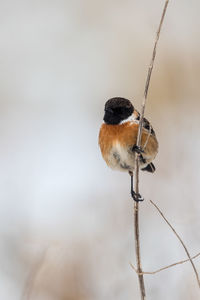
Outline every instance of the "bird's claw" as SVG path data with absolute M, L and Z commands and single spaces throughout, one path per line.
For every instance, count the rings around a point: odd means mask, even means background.
M 132 149 L 132 151 L 134 151 L 139 154 L 144 153 L 144 151 L 141 146 L 134 145 Z
M 133 199 L 133 200 L 137 202 L 144 201 L 144 199 L 140 194 L 135 192 L 136 191 L 131 191 L 131 195 Z

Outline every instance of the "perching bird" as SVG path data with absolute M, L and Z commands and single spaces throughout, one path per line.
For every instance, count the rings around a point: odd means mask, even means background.
M 152 163 L 158 151 L 158 142 L 154 131 L 148 120 L 144 118 L 143 123 L 141 143 L 141 148 L 136 147 L 140 116 L 139 112 L 135 109 L 130 101 L 126 99 L 117 97 L 108 100 L 105 105 L 104 121 L 100 129 L 99 136 L 99 144 L 102 155 L 108 166 L 115 170 L 126 171 L 131 175 L 131 195 L 135 201 L 140 201 L 144 200 L 139 193 L 137 195 L 133 189 L 133 174 L 135 167 L 135 152 L 139 153 L 139 165 L 141 170 L 153 173 L 155 170 L 154 164 Z

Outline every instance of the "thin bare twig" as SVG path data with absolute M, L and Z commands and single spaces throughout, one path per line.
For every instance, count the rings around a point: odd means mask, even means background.
M 161 29 L 167 8 L 169 0 L 166 0 L 159 25 L 154 45 L 151 61 L 149 66 L 144 92 L 144 96 L 141 111 L 141 117 L 140 119 L 138 132 L 137 139 L 137 146 L 139 147 L 141 143 L 142 129 L 143 120 L 147 96 L 152 72 L 155 58 L 156 54 L 157 45 L 159 38 Z M 134 207 L 134 222 L 135 244 L 136 257 L 137 265 L 137 271 L 139 272 L 138 276 L 140 288 L 141 299 L 144 300 L 145 298 L 145 289 L 144 280 L 142 272 L 141 262 L 140 249 L 140 245 L 139 224 L 139 206 L 138 202 L 135 202 Z M 139 156 L 136 152 L 135 161 L 135 191 L 138 195 L 139 191 Z
M 172 267 L 176 266 L 180 264 L 186 263 L 187 262 L 191 260 L 189 259 L 185 259 L 187 260 L 180 261 L 169 265 L 161 268 L 155 271 L 151 271 L 151 272 L 144 271 L 141 273 L 139 273 L 141 276 L 141 274 L 146 275 L 153 275 L 157 273 Z M 195 256 L 191 257 L 192 260 L 200 256 L 200 253 L 196 254 Z M 134 265 L 132 264 L 130 264 L 131 266 L 138 275 L 138 273 L 138 272 Z
M 22 300 L 27 300 L 31 298 L 31 295 L 32 291 L 36 278 L 44 263 L 48 249 L 50 247 L 46 247 L 42 252 L 40 257 L 39 257 L 38 261 L 33 267 L 27 279 L 27 280 L 22 296 Z
M 156 36 L 156 38 L 153 50 L 151 61 L 149 66 L 148 71 L 145 87 L 143 101 L 141 109 L 141 118 L 140 118 L 138 134 L 137 139 L 137 146 L 140 146 L 141 142 L 142 130 L 142 126 L 144 115 L 144 114 L 146 103 L 148 92 L 151 76 L 154 64 L 155 56 L 156 56 L 157 44 L 159 39 L 162 26 L 167 8 L 169 0 L 166 0 L 165 3 L 161 18 L 158 30 Z
M 170 223 L 166 218 L 157 205 L 151 200 L 150 199 L 151 204 L 156 208 L 162 217 L 172 230 L 176 236 L 179 240 L 183 247 L 189 259 L 189 261 L 190 261 L 196 276 L 197 282 L 199 286 L 200 289 L 200 281 L 198 273 L 196 268 L 193 262 L 188 250 L 183 241 L 179 235 Z

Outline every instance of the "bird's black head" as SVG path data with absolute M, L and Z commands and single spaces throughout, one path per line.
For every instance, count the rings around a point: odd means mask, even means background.
M 126 119 L 133 113 L 134 109 L 134 108 L 131 102 L 124 98 L 116 97 L 108 100 L 105 105 L 105 112 L 103 120 L 104 120 L 106 124 L 110 124 L 114 125 L 118 124 L 122 121 Z

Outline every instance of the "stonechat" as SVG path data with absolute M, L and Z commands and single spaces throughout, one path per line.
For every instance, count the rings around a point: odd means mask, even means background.
M 139 166 L 141 170 L 151 172 L 151 173 L 155 172 L 155 167 L 152 162 L 156 156 L 158 149 L 158 142 L 154 130 L 149 122 L 145 117 L 143 120 L 141 142 L 141 146 L 140 148 L 136 146 L 140 118 L 140 114 L 134 107 L 131 102 L 127 99 L 119 97 L 115 97 L 108 100 L 105 104 L 104 122 L 101 126 L 99 134 L 99 144 L 102 155 L 108 166 L 116 170 L 125 171 L 129 173 L 131 177 L 131 195 L 135 201 L 144 201 L 140 194 L 136 194 L 133 188 L 133 175 L 135 167 L 135 152 L 139 153 Z

